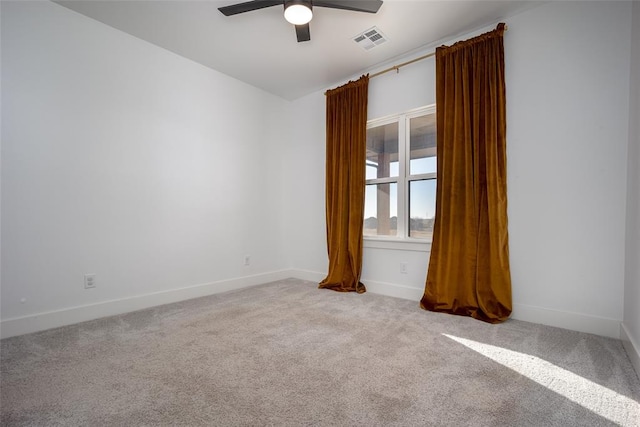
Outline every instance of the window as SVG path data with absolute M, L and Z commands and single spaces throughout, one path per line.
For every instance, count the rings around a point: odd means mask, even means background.
M 365 195 L 364 236 L 369 237 L 404 239 L 431 239 L 435 212 L 436 168 L 436 136 L 435 105 L 396 115 L 368 121 L 367 128 L 366 185 Z

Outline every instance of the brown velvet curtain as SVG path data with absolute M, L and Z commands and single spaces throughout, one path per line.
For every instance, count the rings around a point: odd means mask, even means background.
M 326 221 L 327 245 L 329 260 L 329 271 L 327 276 L 318 286 L 343 292 L 365 292 L 366 288 L 360 281 L 362 262 L 366 145 L 366 127 L 369 78 L 367 74 L 354 82 L 350 82 L 338 88 L 326 92 Z
M 492 323 L 502 322 L 511 315 L 512 305 L 507 223 L 506 128 L 503 33 L 505 24 L 499 24 L 496 30 L 449 47 L 441 47 L 436 50 L 437 173 L 436 212 L 432 246 L 424 295 L 421 301 L 421 307 L 428 310 L 468 316 Z

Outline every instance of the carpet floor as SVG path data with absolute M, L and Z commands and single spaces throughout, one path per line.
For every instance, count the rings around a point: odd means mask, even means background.
M 640 382 L 619 340 L 512 320 L 494 326 L 469 318 L 422 311 L 417 302 L 370 294 L 346 294 L 317 289 L 316 283 L 294 279 L 286 280 L 17 337 L 0 340 L 0 423 L 4 426 L 487 426 L 640 426 Z

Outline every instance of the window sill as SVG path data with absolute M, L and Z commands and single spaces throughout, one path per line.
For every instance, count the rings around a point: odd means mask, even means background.
M 394 238 L 372 237 L 368 237 L 364 237 L 363 247 L 366 249 L 377 249 L 400 250 L 407 251 L 430 252 L 431 248 L 431 240 L 421 239 L 406 239 Z

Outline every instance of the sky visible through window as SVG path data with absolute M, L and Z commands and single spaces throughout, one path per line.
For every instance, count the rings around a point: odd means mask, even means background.
M 418 194 L 412 194 L 410 214 L 410 218 L 433 218 L 435 215 L 435 185 L 419 185 Z M 416 174 L 432 172 L 436 170 L 436 157 L 425 157 L 411 160 L 410 166 L 412 174 Z M 376 196 L 377 186 L 373 185 L 366 186 L 365 201 L 365 211 L 364 218 L 377 217 L 377 200 Z M 372 166 L 366 166 L 366 179 L 376 179 L 377 169 Z M 396 177 L 399 175 L 399 166 L 398 162 L 390 162 L 390 177 Z M 397 201 L 397 186 L 390 186 L 390 200 Z M 397 216 L 397 203 L 391 203 L 390 208 L 390 217 Z M 425 183 L 429 181 L 422 181 L 420 183 Z

